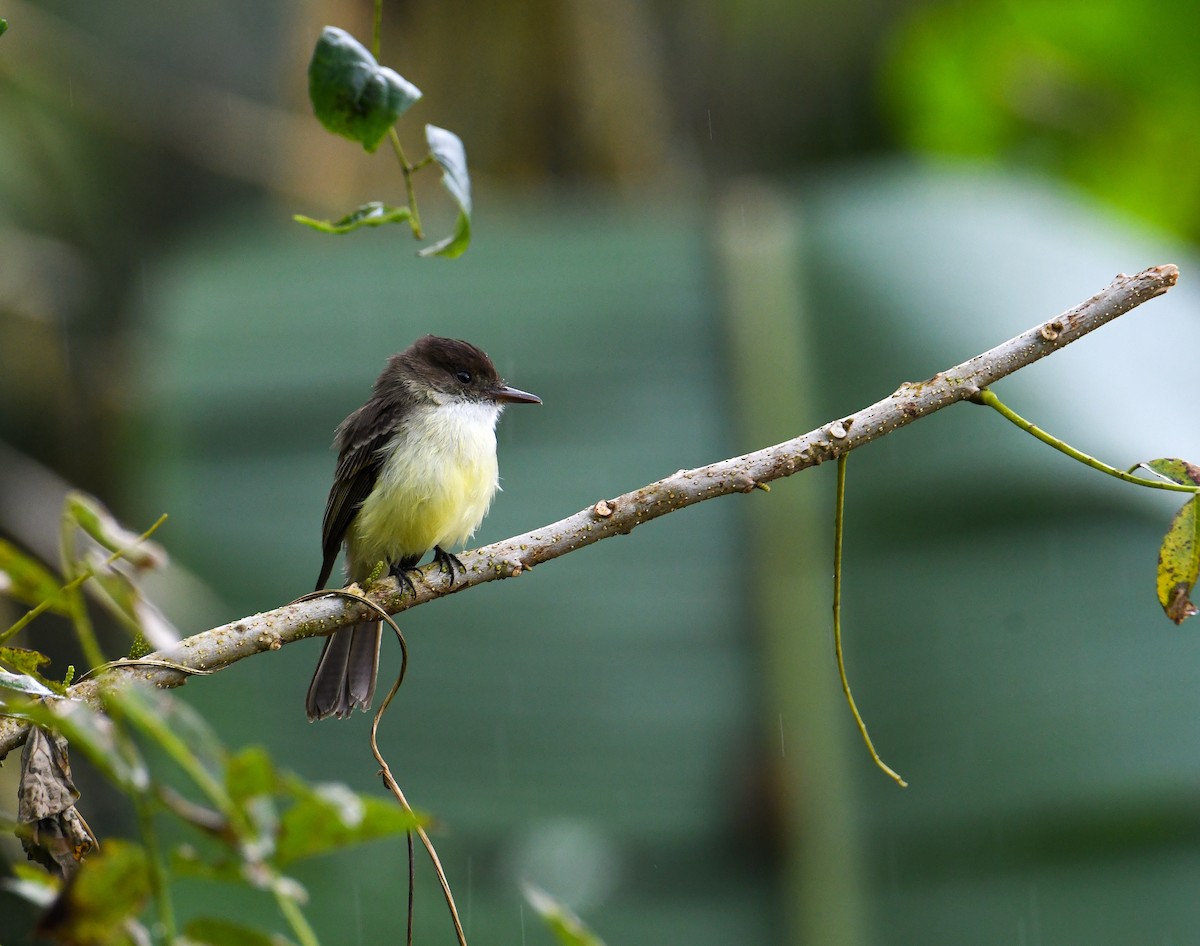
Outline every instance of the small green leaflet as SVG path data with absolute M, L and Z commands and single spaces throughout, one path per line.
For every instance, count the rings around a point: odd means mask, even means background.
M 372 54 L 348 33 L 335 27 L 326 27 L 317 42 L 309 68 L 309 93 L 316 117 L 327 130 L 361 143 L 368 152 L 375 151 L 398 117 L 422 97 L 420 90 L 391 69 L 379 65 Z
M 409 221 L 411 213 L 408 207 L 395 207 L 386 205 L 379 201 L 373 201 L 359 207 L 350 213 L 335 221 L 319 220 L 302 215 L 294 215 L 293 220 L 324 233 L 335 234 L 344 234 L 366 226 L 372 227 Z
M 463 143 L 459 137 L 451 132 L 433 125 L 426 125 L 426 138 L 432 155 L 443 170 L 442 183 L 458 205 L 459 211 L 454 234 L 420 251 L 419 256 L 441 256 L 447 258 L 456 258 L 466 251 L 470 243 L 472 205 L 469 176 Z
M 8 29 L 8 24 L 6 20 L 0 17 L 0 36 Z

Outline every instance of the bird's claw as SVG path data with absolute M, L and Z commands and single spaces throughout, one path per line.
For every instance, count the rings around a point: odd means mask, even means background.
M 411 578 L 408 573 L 414 569 L 410 566 L 406 566 L 398 563 L 393 563 L 388 567 L 389 574 L 397 580 L 400 586 L 402 594 L 405 590 L 411 595 L 415 597 L 416 593 L 415 587 Z
M 465 575 L 466 569 L 462 562 L 454 555 L 447 552 L 439 546 L 434 546 L 434 559 L 444 573 L 448 575 L 450 587 L 454 586 L 457 580 L 457 574 L 456 569 Z

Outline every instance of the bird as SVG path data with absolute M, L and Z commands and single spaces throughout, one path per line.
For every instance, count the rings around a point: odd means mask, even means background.
M 411 588 L 407 574 L 431 551 L 455 581 L 455 568 L 462 565 L 446 550 L 468 541 L 482 521 L 499 486 L 495 427 L 506 404 L 541 404 L 540 397 L 507 385 L 484 350 L 464 340 L 427 335 L 388 359 L 366 402 L 337 426 L 333 444 L 339 455 L 322 522 L 322 564 L 315 590 L 324 589 L 344 545 L 347 581 L 364 583 L 381 564 Z M 381 622 L 372 621 L 337 630 L 327 638 L 305 699 L 308 720 L 350 716 L 355 708 L 369 709 L 374 695 L 381 640 Z

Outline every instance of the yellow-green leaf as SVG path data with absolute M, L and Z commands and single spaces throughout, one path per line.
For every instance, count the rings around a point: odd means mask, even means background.
M 1166 614 L 1174 623 L 1179 624 L 1198 611 L 1189 598 L 1200 571 L 1200 513 L 1197 506 L 1197 497 L 1192 497 L 1176 514 L 1164 538 L 1158 559 L 1157 584 L 1158 599 Z
M 65 615 L 69 613 L 59 597 L 61 583 L 51 572 L 34 559 L 5 541 L 0 540 L 0 592 L 26 605 L 37 606 L 46 601 L 51 602 L 50 610 Z

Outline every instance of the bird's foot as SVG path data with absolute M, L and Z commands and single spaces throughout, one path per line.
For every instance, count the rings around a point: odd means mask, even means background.
M 389 574 L 397 580 L 400 586 L 402 593 L 406 591 L 415 598 L 416 590 L 409 572 L 414 571 L 414 567 L 400 563 L 390 563 L 388 570 Z
M 456 569 L 465 575 L 466 569 L 462 562 L 454 555 L 447 552 L 439 546 L 435 546 L 433 551 L 435 560 L 443 572 L 448 575 L 450 587 L 455 585 L 457 578 Z

